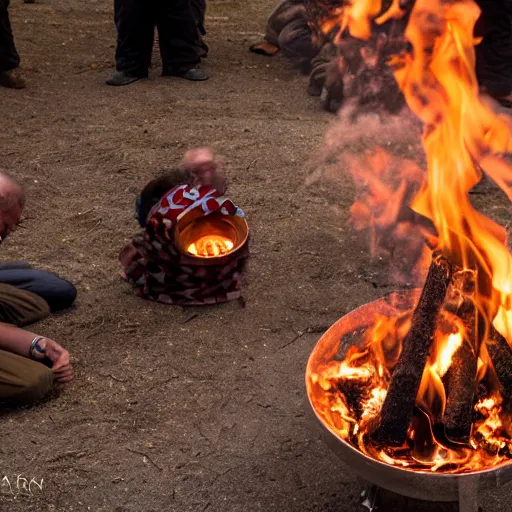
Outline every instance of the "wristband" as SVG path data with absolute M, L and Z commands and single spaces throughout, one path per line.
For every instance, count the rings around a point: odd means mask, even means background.
M 33 339 L 33 340 L 30 346 L 29 351 L 29 357 L 32 359 L 37 359 L 36 355 L 43 356 L 44 356 L 45 352 L 45 349 L 41 348 L 39 344 L 39 343 L 46 338 L 38 336 Z

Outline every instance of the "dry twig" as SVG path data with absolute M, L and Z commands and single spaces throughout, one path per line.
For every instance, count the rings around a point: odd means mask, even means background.
M 134 449 L 127 447 L 126 449 L 131 452 L 136 454 L 141 455 L 147 459 L 152 465 L 160 471 L 163 471 L 163 468 L 160 466 L 150 457 L 144 452 Z

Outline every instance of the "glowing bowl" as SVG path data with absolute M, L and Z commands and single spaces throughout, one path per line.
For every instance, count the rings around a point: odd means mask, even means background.
M 197 260 L 211 263 L 216 260 L 231 255 L 243 247 L 248 238 L 249 231 L 247 223 L 244 219 L 238 216 L 229 216 L 218 213 L 214 213 L 207 216 L 182 219 L 178 224 L 175 231 L 175 243 L 181 253 Z

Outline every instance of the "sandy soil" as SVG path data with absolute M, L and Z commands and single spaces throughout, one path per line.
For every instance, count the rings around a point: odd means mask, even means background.
M 303 185 L 333 117 L 323 112 L 317 100 L 306 95 L 306 82 L 279 58 L 265 59 L 248 53 L 248 44 L 259 36 L 273 0 L 211 0 L 207 21 L 211 53 L 204 67 L 213 74 L 211 81 L 198 84 L 160 77 L 157 64 L 150 79 L 126 88 L 107 88 L 103 82 L 112 73 L 115 38 L 111 2 L 107 0 L 42 0 L 31 6 L 15 0 L 10 12 L 29 87 L 24 91 L 0 90 L 0 165 L 22 182 L 28 193 L 26 229 L 20 230 L 1 248 L 4 259 L 26 258 L 34 264 L 59 273 L 76 283 L 80 291 L 76 310 L 33 328 L 67 345 L 76 360 L 77 380 L 58 398 L 30 410 L 3 413 L 0 422 L 0 478 L 7 477 L 15 489 L 10 495 L 4 478 L 1 486 L 0 511 L 13 511 L 277 511 L 359 511 L 359 494 L 366 485 L 326 447 L 307 412 L 303 375 L 307 358 L 319 335 L 342 314 L 383 294 L 389 285 L 375 284 L 376 271 L 369 262 L 366 239 L 347 226 L 348 208 L 354 197 L 349 179 L 341 179 L 338 189 Z M 118 276 L 117 251 L 136 230 L 133 208 L 137 191 L 158 171 L 177 164 L 186 148 L 209 143 L 225 157 L 232 198 L 246 210 L 252 231 L 252 253 L 245 291 L 246 308 L 236 303 L 212 309 L 181 309 L 152 304 L 137 299 Z M 44 482 L 42 491 L 32 486 L 33 496 L 25 496 L 14 487 L 18 475 Z M 505 219 L 506 204 L 492 195 L 482 196 L 481 203 Z M 507 498 L 488 498 L 488 511 L 505 512 Z M 419 510 L 419 505 L 401 505 L 402 510 Z

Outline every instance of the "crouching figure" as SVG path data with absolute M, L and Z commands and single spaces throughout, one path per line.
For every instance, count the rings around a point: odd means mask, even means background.
M 123 248 L 119 256 L 123 269 L 123 277 L 132 284 L 138 296 L 147 299 L 169 304 L 186 305 L 204 305 L 224 302 L 240 298 L 242 276 L 248 254 L 247 229 L 242 210 L 225 196 L 226 188 L 225 181 L 219 170 L 219 165 L 210 149 L 204 148 L 186 152 L 181 168 L 168 173 L 147 184 L 137 201 L 137 218 L 144 231 Z

